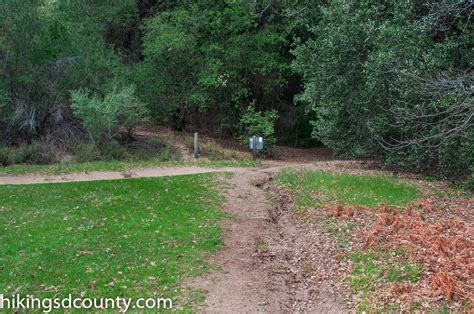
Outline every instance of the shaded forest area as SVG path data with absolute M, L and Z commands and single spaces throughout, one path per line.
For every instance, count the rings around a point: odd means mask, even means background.
M 29 0 L 3 0 L 0 5 L 0 135 L 3 143 L 0 149 L 0 162 L 4 165 L 26 162 L 49 163 L 57 154 L 54 149 L 67 150 L 88 160 L 108 155 L 120 159 L 120 147 L 133 141 L 132 127 L 138 123 L 148 122 L 168 125 L 177 130 L 197 131 L 245 140 L 249 134 L 257 132 L 265 136 L 268 142 L 301 147 L 325 145 L 338 156 L 348 157 L 369 156 L 382 157 L 386 163 L 417 171 L 429 171 L 445 177 L 464 177 L 474 170 L 474 89 L 473 68 L 474 38 L 472 1 L 426 1 L 292 0 L 161 1 L 153 0 Z

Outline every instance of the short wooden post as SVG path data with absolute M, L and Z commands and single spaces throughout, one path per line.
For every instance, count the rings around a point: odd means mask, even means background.
M 199 147 L 198 136 L 198 132 L 195 132 L 194 135 L 194 157 L 197 159 L 199 156 Z
M 255 161 L 257 157 L 257 142 L 256 144 L 257 137 L 254 135 L 252 138 L 252 150 L 253 160 Z

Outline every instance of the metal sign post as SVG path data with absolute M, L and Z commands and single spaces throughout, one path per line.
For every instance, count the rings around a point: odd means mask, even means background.
M 258 158 L 257 157 L 258 150 L 262 150 L 264 145 L 262 137 L 258 137 L 255 135 L 250 138 L 249 139 L 249 148 L 252 152 L 253 159 L 254 161 Z
M 255 161 L 257 157 L 257 137 L 254 135 L 252 138 L 252 149 L 253 161 Z

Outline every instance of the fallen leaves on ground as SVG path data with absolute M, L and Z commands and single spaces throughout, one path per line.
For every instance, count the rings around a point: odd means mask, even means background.
M 408 203 L 404 208 L 398 208 L 382 204 L 373 209 L 358 205 L 336 206 L 326 207 L 327 211 L 331 216 L 357 220 L 357 213 L 370 212 L 376 216 L 375 222 L 370 227 L 361 229 L 358 236 L 365 247 L 374 247 L 388 250 L 398 248 L 404 248 L 408 253 L 410 258 L 423 266 L 423 277 L 416 283 L 393 284 L 390 288 L 392 296 L 397 296 L 406 298 L 407 294 L 420 297 L 425 301 L 430 303 L 443 298 L 460 304 L 467 303 L 468 311 L 474 309 L 474 243 L 473 239 L 474 231 L 474 198 L 470 198 L 446 199 L 438 200 L 424 199 Z

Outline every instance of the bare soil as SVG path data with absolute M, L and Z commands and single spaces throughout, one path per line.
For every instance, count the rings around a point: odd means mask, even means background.
M 288 207 L 291 203 L 286 193 L 266 184 L 285 166 L 281 165 L 255 170 L 246 170 L 235 173 L 229 182 L 232 187 L 226 191 L 226 201 L 223 210 L 234 218 L 221 222 L 224 238 L 224 249 L 211 258 L 211 262 L 221 266 L 220 270 L 211 271 L 207 276 L 193 279 L 186 283 L 191 288 L 204 290 L 208 293 L 205 303 L 199 306 L 198 311 L 205 313 L 233 313 L 237 311 L 242 313 L 259 312 L 277 313 L 304 312 L 335 313 L 348 312 L 350 303 L 350 293 L 348 288 L 340 284 L 342 280 L 341 263 L 337 258 L 336 246 L 329 236 L 305 222 L 296 218 L 295 212 Z
M 202 173 L 221 172 L 237 172 L 243 169 L 241 168 L 211 168 L 192 166 L 163 166 L 161 167 L 151 167 L 131 169 L 123 171 L 100 171 L 84 172 L 58 175 L 40 174 L 8 175 L 0 175 L 0 185 L 9 184 L 29 184 L 48 183 L 69 182 L 86 181 L 109 180 L 129 178 L 154 177 L 185 175 Z

